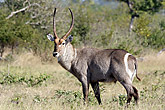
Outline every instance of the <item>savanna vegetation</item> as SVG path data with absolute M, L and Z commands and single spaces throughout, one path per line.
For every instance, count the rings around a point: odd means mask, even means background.
M 138 106 L 132 101 L 128 109 L 142 110 L 161 110 L 165 109 L 165 97 L 164 93 L 165 89 L 165 54 L 162 53 L 158 55 L 157 53 L 165 47 L 165 21 L 164 12 L 165 2 L 162 0 L 39 0 L 5 0 L 0 3 L 0 109 L 4 110 L 9 109 L 36 109 L 53 109 L 57 110 L 64 109 L 79 109 L 96 109 L 100 110 L 104 109 L 109 110 L 125 109 L 126 97 L 125 89 L 118 83 L 114 84 L 104 83 L 100 83 L 102 101 L 103 105 L 99 106 L 94 96 L 92 89 L 90 88 L 89 100 L 87 105 L 83 104 L 82 90 L 81 85 L 77 79 L 58 65 L 56 60 L 52 55 L 53 47 L 54 49 L 53 43 L 49 42 L 46 36 L 49 33 L 53 33 L 53 25 L 52 21 L 54 7 L 57 7 L 56 21 L 57 33 L 60 38 L 68 31 L 71 20 L 70 14 L 67 8 L 71 8 L 75 17 L 75 22 L 74 27 L 71 33 L 74 37 L 72 44 L 77 48 L 81 48 L 85 46 L 89 47 L 106 48 L 117 48 L 126 50 L 138 58 L 138 73 L 142 80 L 141 82 L 135 79 L 133 83 L 139 91 L 140 98 Z

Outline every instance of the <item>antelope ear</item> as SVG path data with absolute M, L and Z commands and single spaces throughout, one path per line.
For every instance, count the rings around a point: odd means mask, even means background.
M 71 42 L 72 42 L 73 38 L 73 36 L 72 35 L 68 36 L 68 38 L 66 39 L 66 43 Z
M 47 37 L 50 41 L 54 41 L 55 39 L 53 35 L 49 34 L 48 33 Z

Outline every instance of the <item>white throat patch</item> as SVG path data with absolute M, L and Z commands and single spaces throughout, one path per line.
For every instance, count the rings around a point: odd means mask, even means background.
M 65 57 L 66 55 L 66 49 L 65 47 L 63 55 L 60 55 L 59 52 L 56 56 L 56 58 L 58 59 L 58 63 L 61 59 L 61 57 Z
M 63 56 L 67 55 L 66 54 L 66 47 L 64 50 Z
M 77 51 L 75 47 L 75 52 L 74 55 L 76 59 L 77 56 Z

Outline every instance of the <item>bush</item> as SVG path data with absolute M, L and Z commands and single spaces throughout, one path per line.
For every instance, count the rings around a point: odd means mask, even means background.
M 146 43 L 147 41 L 147 45 L 144 46 L 150 46 L 152 48 L 157 49 L 161 49 L 165 47 L 165 34 L 162 30 L 158 29 L 154 29 L 149 37 L 147 37 L 146 41 L 147 39 Z
M 45 74 L 39 74 L 41 75 L 36 77 L 32 76 L 28 77 L 15 75 L 9 74 L 2 74 L 2 76 L 0 78 L 0 84 L 11 84 L 20 83 L 24 83 L 29 87 L 38 86 L 36 85 L 41 85 L 42 83 L 50 78 L 50 76 Z
M 139 18 L 138 18 L 136 23 L 135 26 L 134 30 L 133 30 L 137 35 L 139 38 L 144 39 L 150 36 L 151 34 L 151 30 L 149 26 L 150 22 L 152 22 L 152 18 L 151 20 L 147 14 L 145 14 L 143 15 Z
M 73 40 L 73 43 L 82 44 L 80 43 L 86 44 L 86 43 L 89 38 L 87 38 L 87 35 L 90 30 L 90 19 L 91 21 L 89 14 L 85 8 L 82 7 L 84 6 L 80 7 L 79 6 L 78 12 L 80 12 L 76 15 L 75 19 L 75 23 L 74 28 L 72 32 L 73 35 L 76 36 L 76 39 Z
M 139 39 L 140 40 L 140 44 L 144 47 L 148 47 L 156 49 L 160 49 L 164 48 L 165 44 L 165 39 L 164 35 L 165 37 L 164 26 L 164 22 L 163 20 L 160 22 L 158 27 L 151 28 L 150 24 L 152 21 L 152 19 L 147 15 L 143 15 L 142 17 L 137 20 L 135 29 L 134 30 L 134 31 Z

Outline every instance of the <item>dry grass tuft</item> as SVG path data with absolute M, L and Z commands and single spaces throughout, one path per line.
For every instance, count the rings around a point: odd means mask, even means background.
M 147 55 L 143 57 L 145 59 L 141 62 L 139 62 L 139 67 L 138 68 L 140 72 L 146 74 L 144 73 L 150 72 L 156 70 L 164 70 L 165 72 L 165 52 L 159 55 L 155 54 Z
M 12 63 L 13 65 L 22 66 L 37 66 L 42 64 L 41 61 L 42 60 L 38 57 L 33 55 L 33 53 L 27 52 L 29 53 L 24 53 L 18 56 L 17 55 L 15 59 L 17 59 Z

